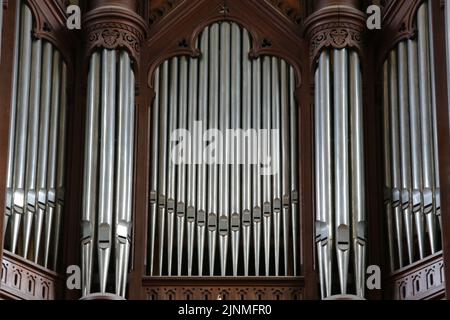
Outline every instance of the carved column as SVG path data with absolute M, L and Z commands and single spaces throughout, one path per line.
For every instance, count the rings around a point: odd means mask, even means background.
M 360 58 L 363 53 L 363 36 L 365 25 L 365 16 L 358 8 L 360 1 L 352 0 L 316 0 L 315 10 L 306 21 L 306 33 L 310 41 L 310 56 L 315 79 L 315 173 L 316 243 L 322 299 L 337 294 L 355 294 L 364 298 L 366 255 L 367 240 L 366 235 L 366 218 L 364 160 L 363 109 L 362 80 Z M 350 282 L 355 282 L 355 289 L 348 287 Z M 337 266 L 333 264 L 335 254 L 337 259 Z M 338 292 L 332 292 L 335 287 L 340 288 Z M 348 267 L 353 262 L 353 268 Z M 349 281 L 352 276 L 355 281 Z M 337 282 L 340 286 L 333 286 Z
M 84 299 L 110 299 L 115 296 L 125 298 L 131 247 L 132 229 L 134 142 L 136 67 L 139 60 L 140 49 L 146 32 L 145 22 L 137 13 L 137 0 L 96 0 L 91 3 L 90 10 L 84 18 L 86 46 L 86 55 L 90 62 L 87 83 L 87 99 L 85 135 L 84 182 L 82 216 L 82 238 L 81 242 L 82 262 L 82 294 Z M 93 268 L 97 260 L 98 270 Z

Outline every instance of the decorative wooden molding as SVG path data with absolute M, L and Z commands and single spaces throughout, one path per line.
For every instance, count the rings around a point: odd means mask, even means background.
M 315 12 L 305 21 L 305 31 L 310 43 L 310 61 L 314 64 L 322 50 L 329 48 L 341 49 L 344 48 L 352 48 L 358 51 L 359 55 L 364 57 L 364 48 L 365 42 L 364 36 L 366 19 L 365 14 L 358 10 L 349 6 L 329 6 Z
M 57 286 L 59 285 L 60 279 L 57 274 L 22 258 L 5 251 L 4 251 L 2 264 L 0 288 L 0 297 L 3 296 L 14 299 L 35 300 L 55 300 L 57 297 Z
M 186 55 L 197 57 L 202 54 L 196 44 L 198 37 L 205 27 L 219 21 L 233 21 L 250 31 L 252 40 L 251 57 L 256 58 L 261 55 L 273 55 L 284 59 L 295 68 L 298 88 L 302 83 L 301 75 L 302 71 L 299 62 L 304 56 L 305 41 L 297 34 L 297 26 L 285 24 L 285 19 L 274 10 L 272 5 L 265 2 L 255 4 L 256 0 L 246 1 L 227 0 L 224 7 L 224 0 L 199 0 L 194 3 L 184 2 L 174 10 L 172 19 L 185 24 L 184 28 L 173 32 L 176 26 L 164 26 L 165 30 L 160 30 L 161 24 L 157 23 L 151 31 L 146 44 L 151 49 L 145 49 L 146 55 L 145 61 L 150 61 L 148 72 L 148 86 L 153 89 L 153 75 L 157 67 L 165 60 L 175 56 Z M 270 28 L 260 28 L 258 19 L 267 15 L 271 16 Z M 252 10 L 254 16 L 248 17 L 244 12 Z M 153 50 L 154 42 L 158 44 L 157 51 Z M 179 37 L 167 36 L 171 32 Z M 259 25 L 255 29 L 252 25 Z
M 285 280 L 252 278 L 246 278 L 230 280 L 229 279 L 207 280 L 204 278 L 180 279 L 146 278 L 143 281 L 143 295 L 146 300 L 251 300 L 303 300 L 304 296 L 303 287 L 305 282 L 301 279 L 289 279 Z
M 84 18 L 86 49 L 85 56 L 89 57 L 93 51 L 99 48 L 116 49 L 121 48 L 126 49 L 137 64 L 139 63 L 140 49 L 147 34 L 147 28 L 144 19 L 136 13 L 126 8 L 116 6 L 114 7 L 99 7 L 88 12 Z
M 66 26 L 66 14 L 62 7 L 58 3 L 51 1 L 47 1 L 43 2 L 39 0 L 26 0 L 33 14 L 34 19 L 33 32 L 33 36 L 38 39 L 44 39 L 52 43 L 61 53 L 64 59 L 69 64 L 69 71 L 75 58 L 76 46 L 78 39 L 76 32 L 69 31 Z
M 392 298 L 396 300 L 423 300 L 436 299 L 436 298 L 445 296 L 444 267 L 442 252 L 441 252 L 416 263 L 393 274 L 393 276 L 389 279 L 393 286 Z
M 378 35 L 380 36 L 379 57 L 378 65 L 382 66 L 384 61 L 391 50 L 400 42 L 415 37 L 417 32 L 415 24 L 415 19 L 417 11 L 424 0 L 398 0 L 394 1 L 389 1 L 383 11 L 382 32 Z

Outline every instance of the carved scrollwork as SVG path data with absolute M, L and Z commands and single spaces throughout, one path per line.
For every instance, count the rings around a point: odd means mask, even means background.
M 310 54 L 313 59 L 317 56 L 322 49 L 327 48 L 333 48 L 340 49 L 348 47 L 359 49 L 364 45 L 362 34 L 364 29 L 355 24 L 345 23 L 341 23 L 331 23 L 325 24 L 313 29 L 312 32 L 313 36 L 310 41 Z
M 310 40 L 310 53 L 311 61 L 314 62 L 318 57 L 321 51 L 326 48 L 333 48 L 337 49 L 348 48 L 352 48 L 358 51 L 360 55 L 363 55 L 365 42 L 364 36 L 365 24 L 365 17 L 363 13 L 351 7 L 342 6 L 339 10 L 332 8 L 326 8 L 318 11 L 311 15 L 306 22 L 306 31 L 307 35 Z
M 118 7 L 111 11 L 109 9 L 100 7 L 89 12 L 85 17 L 84 23 L 85 27 L 84 31 L 86 35 L 85 38 L 87 43 L 86 54 L 88 58 L 91 55 L 92 51 L 98 48 L 115 49 L 121 48 L 126 49 L 138 64 L 142 44 L 143 44 L 147 31 L 144 20 L 136 13 L 125 8 Z
M 89 27 L 87 36 L 88 44 L 91 49 L 100 47 L 108 49 L 125 48 L 137 58 L 140 52 L 141 44 L 143 40 L 143 35 L 137 29 L 125 24 L 112 22 L 110 23 L 103 23 L 95 24 Z

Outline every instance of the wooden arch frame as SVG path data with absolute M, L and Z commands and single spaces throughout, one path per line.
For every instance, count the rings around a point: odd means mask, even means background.
M 279 57 L 291 64 L 296 74 L 297 85 L 295 94 L 299 107 L 299 138 L 298 142 L 300 158 L 299 173 L 299 194 L 301 247 L 299 251 L 301 274 L 296 280 L 301 288 L 301 297 L 308 299 L 316 298 L 316 274 L 314 270 L 314 252 L 313 173 L 312 114 L 313 107 L 312 102 L 311 78 L 309 71 L 309 55 L 308 42 L 301 38 L 301 27 L 283 16 L 268 3 L 255 0 L 242 1 L 238 0 L 196 0 L 184 2 L 155 24 L 150 31 L 148 40 L 142 45 L 140 67 L 140 88 L 137 101 L 137 135 L 135 165 L 136 170 L 134 207 L 133 268 L 130 276 L 129 299 L 146 299 L 145 289 L 150 289 L 149 280 L 145 275 L 147 256 L 147 235 L 149 199 L 149 176 L 151 129 L 151 109 L 155 95 L 153 87 L 153 75 L 156 69 L 164 60 L 181 55 L 197 56 L 201 53 L 195 46 L 197 36 L 206 26 L 219 21 L 233 21 L 247 29 L 253 39 L 252 57 L 267 55 Z M 155 286 L 161 285 L 165 282 L 160 279 L 150 283 Z M 205 286 L 212 285 L 210 280 Z M 185 280 L 179 280 L 180 285 Z

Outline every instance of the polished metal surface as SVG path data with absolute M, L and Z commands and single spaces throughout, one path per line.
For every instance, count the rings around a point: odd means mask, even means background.
M 350 195 L 349 162 L 350 158 L 348 141 L 349 139 L 349 113 L 348 104 L 349 100 L 348 91 L 349 80 L 348 73 L 348 49 L 334 50 L 334 115 L 334 141 L 335 187 L 335 198 L 336 226 L 335 224 L 336 240 L 337 260 L 341 294 L 347 294 L 347 286 L 350 243 Z
M 32 45 L 31 31 L 33 21 L 31 10 L 25 5 L 23 5 L 21 14 L 20 53 L 20 60 L 18 76 L 18 84 L 16 113 L 15 136 L 14 167 L 13 188 L 12 200 L 13 208 L 11 218 L 11 252 L 16 253 L 18 245 L 21 221 L 25 210 L 25 185 L 26 163 L 27 134 L 29 110 L 29 104 L 31 73 Z
M 86 296 L 90 294 L 92 281 L 94 242 L 96 230 L 95 229 L 95 220 L 97 204 L 98 181 L 97 180 L 98 169 L 97 164 L 98 160 L 99 140 L 100 94 L 100 88 L 101 56 L 99 52 L 94 52 L 90 60 L 90 66 L 87 87 L 87 107 L 86 118 L 85 141 L 83 187 L 82 220 L 81 257 L 82 267 L 82 296 Z
M 411 179 L 411 146 L 410 131 L 409 108 L 408 83 L 408 66 L 407 47 L 405 42 L 400 42 L 397 48 L 398 72 L 399 122 L 399 132 L 400 136 L 399 140 L 400 144 L 401 192 L 401 205 L 403 213 L 406 239 L 406 245 L 408 256 L 408 261 L 410 265 L 413 261 L 414 257 L 413 220 L 410 191 L 412 186 Z
M 149 240 L 149 276 L 202 276 L 208 268 L 210 276 L 236 276 L 249 275 L 284 276 L 297 275 L 299 205 L 298 201 L 297 106 L 294 95 L 296 89 L 294 71 L 285 61 L 274 57 L 250 58 L 251 40 L 249 32 L 232 22 L 219 22 L 205 28 L 199 37 L 197 45 L 202 53 L 198 58 L 183 56 L 171 58 L 160 66 L 155 73 L 155 100 L 152 113 L 153 121 L 150 173 Z M 264 272 L 260 267 L 261 253 L 264 249 Z M 171 272 L 175 263 L 177 271 Z M 155 272 L 157 263 L 160 270 Z M 160 210 L 156 214 L 157 203 Z M 172 134 L 178 129 L 177 135 Z
M 36 202 L 37 168 L 39 137 L 39 118 L 40 106 L 41 82 L 42 56 L 42 40 L 33 40 L 31 75 L 30 98 L 30 105 L 28 130 L 26 176 L 26 211 L 24 215 L 23 226 L 23 256 L 27 259 L 29 250 L 34 215 L 36 211 Z
M 423 173 L 424 212 L 428 231 L 429 241 L 432 253 L 436 252 L 437 241 L 436 218 L 434 210 L 434 201 L 433 196 L 434 180 L 433 139 L 432 116 L 431 107 L 432 109 L 431 90 L 430 59 L 430 42 L 428 18 L 428 3 L 423 3 L 420 7 L 417 14 L 418 42 L 419 78 L 420 102 L 421 126 L 421 138 Z
M 102 109 L 100 123 L 100 148 L 99 183 L 98 225 L 97 228 L 98 233 L 97 240 L 98 262 L 99 272 L 100 292 L 105 294 L 106 290 L 112 247 L 112 237 L 114 202 L 114 190 L 113 179 L 115 168 L 115 160 L 116 150 L 115 146 L 116 116 L 116 69 L 117 55 L 116 51 L 103 49 L 102 54 L 102 84 L 101 93 Z
M 420 98 L 418 68 L 417 40 L 408 40 L 408 63 L 409 105 L 410 127 L 411 147 L 412 179 L 412 208 L 414 216 L 414 220 L 418 245 L 419 256 L 422 260 L 425 256 L 425 227 L 423 209 L 423 197 L 422 168 L 421 145 L 420 112 L 419 100 Z
M 362 91 L 362 80 L 360 60 L 358 55 L 354 50 L 349 53 L 350 59 L 350 121 L 351 143 L 351 175 L 352 223 L 353 253 L 356 293 L 357 295 L 363 298 L 365 295 L 366 264 L 367 238 L 366 204 L 365 191 L 364 142 L 363 92 Z
M 385 215 L 387 229 L 387 233 L 389 253 L 389 264 L 391 272 L 395 270 L 394 232 L 393 221 L 392 198 L 392 194 L 391 187 L 392 189 L 391 166 L 391 151 L 390 144 L 391 146 L 390 135 L 390 97 L 389 92 L 390 70 L 390 64 L 386 61 L 383 67 L 383 128 L 384 150 L 384 180 L 385 186 L 384 195 Z

